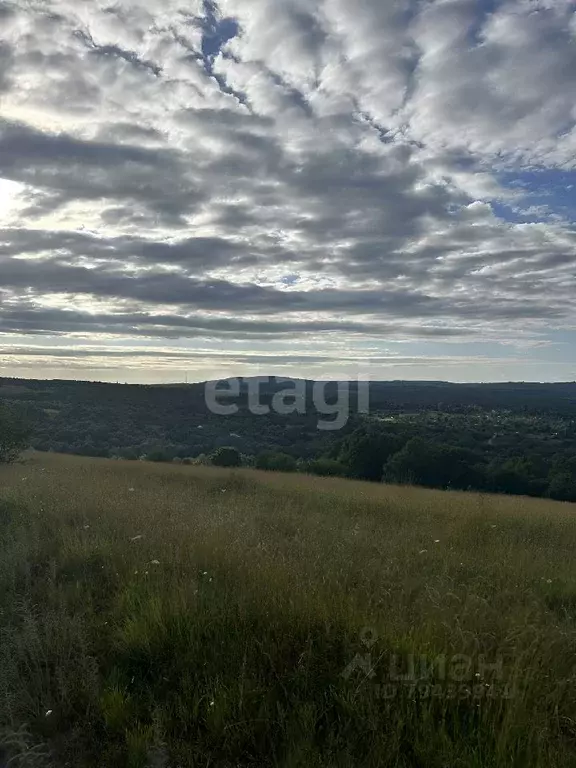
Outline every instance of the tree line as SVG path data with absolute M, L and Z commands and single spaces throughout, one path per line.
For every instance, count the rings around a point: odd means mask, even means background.
M 0 402 L 0 464 L 12 463 L 18 458 L 24 449 L 28 446 L 30 437 L 30 428 L 22 414 L 18 409 L 8 407 Z
M 314 409 L 304 414 L 255 416 L 242 407 L 234 417 L 215 416 L 205 406 L 201 384 L 190 387 L 134 387 L 76 382 L 32 382 L 21 380 L 0 380 L 0 462 L 13 461 L 25 445 L 41 450 L 108 458 L 254 467 L 258 469 L 345 477 L 370 481 L 420 485 L 435 488 L 468 490 L 548 497 L 565 501 L 576 501 L 576 418 L 574 392 L 576 385 L 514 385 L 466 386 L 435 383 L 382 383 L 373 385 L 373 408 L 369 416 L 353 415 L 345 429 L 335 433 L 319 432 Z
M 576 502 L 576 455 L 557 453 L 550 456 L 536 454 L 529 456 L 518 455 L 506 458 L 497 453 L 486 456 L 477 450 L 441 442 L 420 436 L 408 437 L 369 426 L 362 426 L 336 443 L 327 454 L 314 459 L 299 459 L 281 451 L 264 451 L 254 457 L 244 456 L 234 447 L 220 448 L 212 454 L 201 457 L 201 462 L 224 467 L 250 466 L 261 470 L 283 472 L 302 472 L 324 476 L 337 476 L 365 481 L 412 485 L 448 490 L 463 490 L 543 497 L 561 501 Z

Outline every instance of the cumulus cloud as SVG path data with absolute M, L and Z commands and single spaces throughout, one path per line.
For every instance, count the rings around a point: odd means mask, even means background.
M 423 140 L 464 147 L 470 151 L 493 157 L 503 152 L 519 162 L 573 164 L 574 100 L 576 96 L 576 84 L 572 75 L 576 67 L 573 24 L 574 4 L 564 0 L 554 3 L 519 1 L 496 4 L 493 10 L 483 13 L 472 0 L 448 0 L 429 4 L 414 23 L 414 37 L 421 55 L 415 74 L 415 86 L 412 102 L 408 107 L 413 132 Z M 448 135 L 457 126 L 457 135 Z
M 265 345 L 268 362 L 321 365 L 327 339 L 344 346 L 349 359 L 369 341 L 375 360 L 387 342 L 417 344 L 423 363 L 436 344 L 465 340 L 531 344 L 535 350 L 555 343 L 556 333 L 571 332 L 576 322 L 574 197 L 569 184 L 576 155 L 576 14 L 570 0 L 435 0 L 359 1 L 331 0 L 194 0 L 125 0 L 81 6 L 69 0 L 17 3 L 0 2 L 3 32 L 0 53 L 0 331 L 4 337 L 114 339 L 126 349 L 149 340 L 153 360 L 155 338 L 229 345 L 234 338 Z M 536 169 L 546 177 L 537 187 L 528 180 Z M 73 357 L 88 368 L 92 357 L 87 354 Z M 564 192 L 553 182 L 561 172 Z M 22 352 L 15 340 L 12 361 Z

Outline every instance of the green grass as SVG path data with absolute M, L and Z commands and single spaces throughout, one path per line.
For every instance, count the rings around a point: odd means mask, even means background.
M 134 767 L 275 766 L 286 768 L 378 766 L 565 768 L 576 763 L 576 506 L 529 499 L 427 491 L 296 476 L 92 460 L 36 454 L 24 464 L 0 468 L 0 760 L 12 766 Z

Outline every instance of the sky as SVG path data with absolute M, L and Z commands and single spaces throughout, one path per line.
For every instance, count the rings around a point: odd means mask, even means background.
M 573 381 L 576 377 L 576 9 L 574 0 L 95 0 L 0 0 L 0 376 L 162 383 L 246 375 L 470 381 Z

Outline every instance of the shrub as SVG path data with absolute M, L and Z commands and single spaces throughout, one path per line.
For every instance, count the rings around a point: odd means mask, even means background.
M 0 403 L 0 463 L 12 463 L 17 459 L 23 450 L 27 447 L 29 438 L 29 430 L 22 417 L 14 411 L 5 406 Z
M 376 429 L 361 427 L 345 438 L 341 445 L 338 457 L 339 461 L 350 469 L 348 474 L 354 478 L 379 482 L 382 478 L 382 468 L 391 456 L 401 449 L 402 441 L 395 435 Z
M 464 489 L 471 487 L 481 487 L 482 477 L 475 464 L 477 456 L 469 450 L 448 445 L 438 444 L 417 437 L 410 440 L 402 449 L 389 459 L 383 469 L 383 478 L 386 482 L 421 485 L 430 487 Z
M 147 461 L 163 463 L 171 461 L 169 454 L 165 450 L 161 449 L 155 449 L 148 453 L 145 457 Z
M 325 458 L 320 458 L 309 462 L 305 465 L 305 469 L 308 473 L 320 476 L 336 476 L 345 477 L 349 475 L 349 468 L 341 462 L 333 459 Z
M 297 469 L 297 464 L 295 459 L 290 455 L 280 452 L 263 452 L 256 457 L 255 466 L 258 469 L 263 470 L 283 472 L 295 472 Z
M 221 447 L 212 454 L 210 458 L 212 465 L 220 467 L 239 467 L 242 463 L 241 454 L 235 447 Z
M 560 501 L 567 501 L 572 502 L 576 501 L 576 481 L 572 475 L 568 473 L 560 473 L 552 476 L 548 490 L 548 495 L 553 499 Z

